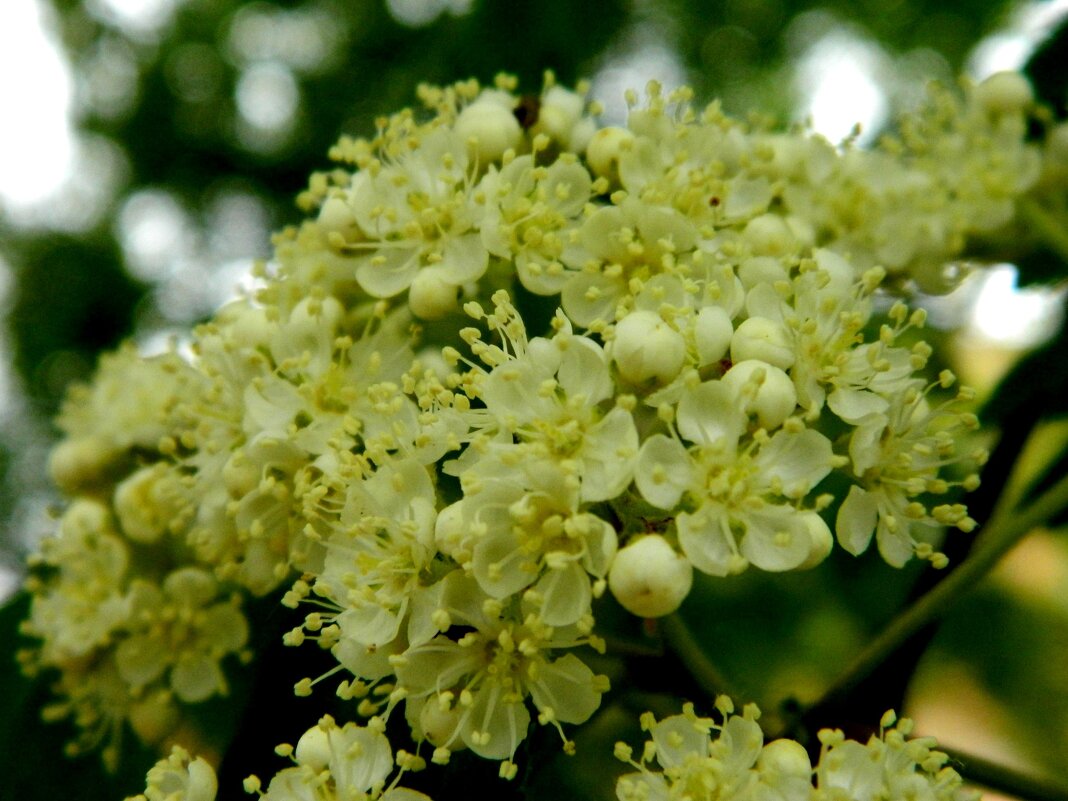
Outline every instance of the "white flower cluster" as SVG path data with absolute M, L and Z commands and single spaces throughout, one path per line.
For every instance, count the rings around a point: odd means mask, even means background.
M 251 776 L 244 781 L 245 790 L 267 801 L 378 801 L 431 801 L 425 794 L 397 786 L 405 771 L 420 771 L 426 763 L 419 757 L 400 750 L 395 756 L 384 732 L 384 721 L 373 716 L 364 727 L 350 722 L 339 727 L 331 716 L 325 716 L 302 735 L 295 748 L 287 744 L 277 747 L 276 752 L 293 760 L 295 766 L 280 770 L 270 781 L 267 791 L 262 792 L 259 777 Z M 395 763 L 399 769 L 393 779 L 387 783 Z
M 845 738 L 841 731 L 825 729 L 818 734 L 821 745 L 819 762 L 814 768 L 804 747 L 794 740 L 780 739 L 767 743 L 757 722 L 760 713 L 755 705 L 746 705 L 742 715 L 735 715 L 732 701 L 723 695 L 716 701 L 723 723 L 697 716 L 688 704 L 682 714 L 656 721 L 650 712 L 642 718 L 642 728 L 651 735 L 636 763 L 629 745 L 617 742 L 615 756 L 638 770 L 618 779 L 615 793 L 620 801 L 668 801 L 699 798 L 713 801 L 876 801 L 880 799 L 914 799 L 926 801 L 978 801 L 978 792 L 965 790 L 959 773 L 947 766 L 948 756 L 933 749 L 935 742 L 929 738 L 907 739 L 913 728 L 909 719 L 898 720 L 891 711 L 882 718 L 880 736 L 872 736 L 865 744 Z
M 627 127 L 599 129 L 582 95 L 547 82 L 539 98 L 518 98 L 512 80 L 421 90 L 426 113 L 408 110 L 381 121 L 373 139 L 342 139 L 332 154 L 344 167 L 313 178 L 301 201 L 317 216 L 276 236 L 276 262 L 260 269 L 263 289 L 228 306 L 193 333 L 190 354 L 141 359 L 129 348 L 104 360 L 93 383 L 72 393 L 59 422 L 66 436 L 53 452 L 52 474 L 72 501 L 40 555 L 28 632 L 42 641 L 27 665 L 60 670 L 58 714 L 73 714 L 89 742 L 115 738 L 126 721 L 146 740 L 159 741 L 176 727 L 181 707 L 226 690 L 222 661 L 244 652 L 248 631 L 241 600 L 289 585 L 286 606 L 315 605 L 286 642 L 318 641 L 348 675 L 338 690 L 364 717 L 402 715 L 439 764 L 460 748 L 499 762 L 505 778 L 533 720 L 558 729 L 590 718 L 609 685 L 584 660 L 603 645 L 594 620 L 595 601 L 608 589 L 628 611 L 647 618 L 669 614 L 684 601 L 696 576 L 809 568 L 827 557 L 835 540 L 855 555 L 875 540 L 884 559 L 898 567 L 915 555 L 943 564 L 921 529 L 975 526 L 963 506 L 940 498 L 979 484 L 973 472 L 944 477 L 945 467 L 984 459 L 961 441 L 976 422 L 951 374 L 922 376 L 932 349 L 918 337 L 924 314 L 881 302 L 885 263 L 900 281 L 961 252 L 969 235 L 1011 223 L 1014 199 L 1028 187 L 1033 152 L 1022 138 L 1030 94 L 1011 100 L 1020 78 L 1000 76 L 960 99 L 942 93 L 878 151 L 836 150 L 814 135 L 750 129 L 712 106 L 697 113 L 683 90 L 666 95 L 653 83 L 643 104 L 633 94 Z M 360 793 L 375 795 L 385 778 L 381 730 L 322 726 L 330 751 L 382 752 L 358 769 L 308 755 L 267 790 L 272 798 L 358 770 Z M 934 185 L 946 190 L 946 203 L 899 215 Z M 844 475 L 849 490 L 821 491 L 832 470 Z M 893 259 L 884 247 L 921 239 Z

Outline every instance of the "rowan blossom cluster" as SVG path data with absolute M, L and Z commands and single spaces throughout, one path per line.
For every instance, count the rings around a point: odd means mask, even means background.
M 423 798 L 386 780 L 465 749 L 497 763 L 504 779 L 517 775 L 516 752 L 534 723 L 555 728 L 571 752 L 570 726 L 588 721 L 610 684 L 588 664 L 604 643 L 596 618 L 607 594 L 641 618 L 671 614 L 695 583 L 755 568 L 775 572 L 813 568 L 838 544 L 854 555 L 875 544 L 885 561 L 899 567 L 915 556 L 944 564 L 933 543 L 939 529 L 975 527 L 957 495 L 978 485 L 972 395 L 948 371 L 930 377 L 923 311 L 911 311 L 889 291 L 945 286 L 944 264 L 1013 222 L 1015 204 L 1039 178 L 1042 151 L 1024 139 L 1031 92 L 1020 76 L 1001 75 L 959 94 L 942 89 L 875 150 L 838 147 L 807 131 L 777 132 L 732 120 L 716 104 L 697 110 L 688 91 L 631 93 L 626 126 L 598 127 L 596 104 L 548 79 L 539 97 L 517 96 L 513 79 L 420 90 L 423 107 L 380 119 L 371 138 L 343 138 L 331 153 L 337 169 L 313 176 L 300 202 L 313 216 L 276 236 L 274 260 L 258 269 L 263 286 L 194 330 L 189 350 L 143 359 L 130 347 L 104 359 L 93 382 L 72 392 L 58 421 L 65 436 L 52 453 L 52 476 L 71 500 L 36 560 L 26 668 L 58 670 L 56 715 L 71 715 L 82 731 L 79 747 L 104 744 L 113 760 L 126 725 L 146 742 L 163 742 L 179 728 L 185 706 L 227 691 L 226 674 L 248 656 L 247 599 L 278 592 L 297 615 L 287 644 L 314 642 L 337 658 L 337 669 L 296 683 L 301 696 L 328 678 L 365 726 L 326 718 L 291 750 L 295 763 L 270 780 L 265 798 Z M 690 714 L 651 725 L 655 745 L 619 798 L 676 797 L 689 782 L 725 781 L 722 798 L 758 797 L 769 781 L 787 797 L 832 797 L 870 754 L 912 754 L 936 798 L 955 797 L 899 727 L 867 747 L 827 738 L 816 791 L 797 744 L 765 745 L 749 712 L 717 726 Z M 148 797 L 208 798 L 200 763 L 178 753 L 149 777 Z M 411 731 L 415 754 L 391 748 L 384 723 L 400 717 Z M 645 767 L 655 753 L 664 774 Z

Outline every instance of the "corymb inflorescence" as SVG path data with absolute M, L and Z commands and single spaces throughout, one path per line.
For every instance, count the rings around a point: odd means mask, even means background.
M 597 104 L 547 78 L 539 97 L 521 96 L 506 75 L 487 88 L 473 81 L 419 90 L 422 106 L 382 118 L 368 138 L 343 138 L 331 152 L 336 168 L 313 176 L 300 201 L 309 218 L 275 236 L 273 259 L 259 268 L 260 286 L 193 331 L 191 348 L 143 359 L 130 347 L 104 359 L 93 382 L 69 394 L 51 465 L 69 503 L 35 561 L 25 667 L 57 675 L 54 714 L 72 716 L 81 733 L 75 748 L 101 746 L 114 762 L 124 729 L 161 744 L 183 729 L 190 706 L 228 692 L 227 676 L 249 658 L 248 603 L 275 593 L 295 616 L 286 644 L 327 649 L 337 662 L 325 675 L 293 677 L 299 695 L 338 690 L 352 719 L 339 724 L 329 716 L 279 752 L 293 761 L 265 785 L 251 776 L 245 787 L 268 798 L 418 798 L 397 781 L 463 750 L 497 762 L 505 780 L 522 770 L 520 747 L 536 725 L 552 727 L 570 753 L 573 728 L 593 716 L 611 685 L 593 657 L 607 645 L 597 617 L 614 601 L 639 618 L 664 617 L 685 604 L 692 586 L 746 570 L 785 571 L 814 568 L 839 544 L 852 555 L 875 547 L 895 567 L 917 556 L 940 566 L 938 531 L 975 527 L 961 499 L 986 455 L 973 441 L 972 393 L 947 372 L 930 375 L 923 312 L 908 310 L 900 294 L 949 288 L 945 265 L 1013 223 L 1016 203 L 1040 177 L 1041 148 L 1024 140 L 1031 91 L 1019 76 L 999 76 L 961 93 L 942 88 L 874 150 L 835 146 L 809 131 L 753 127 L 651 82 L 642 98 L 630 92 L 625 126 L 600 127 Z M 958 798 L 958 780 L 936 770 L 943 759 L 905 741 L 902 725 L 863 746 L 828 732 L 818 768 L 795 742 L 764 743 L 754 708 L 716 723 L 692 712 L 648 723 L 650 746 L 619 783 L 619 798 L 831 798 L 875 764 L 887 787 L 932 785 L 907 797 Z M 216 792 L 205 762 L 179 750 L 150 772 L 146 798 L 208 799 Z

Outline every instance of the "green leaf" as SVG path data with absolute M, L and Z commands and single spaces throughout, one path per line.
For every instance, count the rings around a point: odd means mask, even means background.
M 1058 119 L 1064 119 L 1068 114 L 1068 74 L 1063 67 L 1068 61 L 1068 15 L 1062 14 L 1061 24 L 1033 54 L 1024 69 L 1031 81 L 1038 98 L 1052 107 Z

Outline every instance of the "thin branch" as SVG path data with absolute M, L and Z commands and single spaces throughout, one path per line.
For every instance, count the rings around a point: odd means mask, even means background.
M 965 780 L 992 790 L 1029 801 L 1068 801 L 1068 785 L 1027 774 L 1019 770 L 1002 765 L 982 757 L 939 745 L 938 749 L 950 757 L 952 765 Z
M 1032 199 L 1025 198 L 1017 202 L 1017 214 L 1021 221 L 1031 230 L 1037 233 L 1042 243 L 1058 255 L 1061 260 L 1068 264 L 1068 234 L 1065 230 L 1062 222 L 1052 215 L 1038 203 Z
M 1013 512 L 1000 503 L 990 521 L 978 537 L 971 555 L 951 574 L 897 617 L 868 645 L 825 694 L 823 698 L 844 697 L 892 654 L 899 646 L 927 624 L 946 614 L 955 603 L 978 583 L 1019 540 L 1050 517 L 1068 506 L 1068 476 L 1064 476 L 1036 500 L 1019 512 Z
M 724 694 L 735 696 L 728 681 L 718 668 L 708 657 L 701 644 L 680 616 L 676 613 L 660 619 L 661 629 L 668 645 L 676 654 L 687 670 L 696 680 L 708 698 L 714 700 L 717 695 Z

